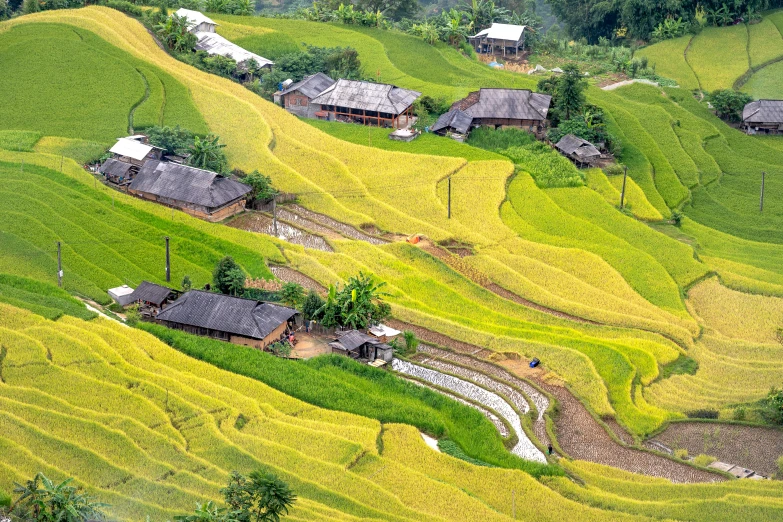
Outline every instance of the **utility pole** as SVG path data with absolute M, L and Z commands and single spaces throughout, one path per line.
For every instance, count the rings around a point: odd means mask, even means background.
M 58 270 L 58 286 L 62 288 L 62 279 L 63 275 L 61 255 L 61 242 L 57 240 L 57 248 Z
M 170 261 L 169 236 L 165 236 L 165 258 L 166 266 L 165 270 L 166 276 L 166 282 L 170 282 L 171 271 L 170 270 Z
M 278 235 L 278 230 L 276 214 L 276 197 L 273 196 L 273 232 L 275 237 L 279 236 Z
M 60 171 L 62 174 L 63 170 L 63 165 L 64 157 L 65 156 L 61 155 Z
M 621 195 L 620 206 L 621 209 L 624 208 L 624 197 L 626 189 L 627 173 L 627 166 L 624 165 L 624 175 L 623 179 Z
M 763 212 L 764 197 L 765 181 L 765 177 L 766 173 L 762 172 L 761 188 L 760 199 L 760 212 Z
M 451 217 L 451 176 L 449 176 L 448 179 L 448 219 L 452 218 Z
M 515 508 L 515 490 L 512 490 L 512 518 L 515 519 L 516 519 Z

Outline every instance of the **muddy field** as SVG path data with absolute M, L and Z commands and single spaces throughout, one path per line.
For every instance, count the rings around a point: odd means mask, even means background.
M 777 471 L 776 459 L 783 454 L 783 430 L 771 428 L 698 422 L 677 422 L 671 424 L 666 430 L 652 439 L 672 449 L 684 448 L 693 456 L 705 454 L 715 457 L 720 461 L 737 465 L 753 470 L 768 477 Z

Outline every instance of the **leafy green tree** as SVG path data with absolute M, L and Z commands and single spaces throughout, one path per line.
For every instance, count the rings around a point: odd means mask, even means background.
M 189 275 L 185 275 L 183 278 L 181 285 L 181 288 L 183 292 L 187 292 L 191 290 L 192 286 L 192 284 L 191 279 Z
M 563 66 L 563 71 L 558 80 L 555 95 L 554 106 L 561 118 L 568 120 L 574 115 L 580 113 L 585 102 L 585 96 L 584 92 L 588 84 L 576 64 L 570 63 Z
M 765 398 L 761 402 L 762 406 L 761 413 L 763 419 L 768 422 L 777 425 L 783 425 L 783 389 L 773 387 Z
M 154 28 L 157 35 L 168 48 L 176 52 L 183 52 L 192 50 L 197 42 L 196 36 L 190 32 L 188 22 L 186 17 L 182 17 L 172 14 L 160 23 Z
M 241 294 L 244 287 L 246 276 L 241 267 L 235 262 L 231 256 L 225 256 L 217 264 L 213 272 L 213 284 L 215 289 L 221 293 L 228 295 L 237 295 Z
M 342 326 L 357 329 L 363 329 L 371 324 L 379 322 L 389 316 L 391 311 L 389 305 L 383 302 L 382 297 L 389 295 L 380 290 L 386 283 L 376 283 L 371 276 L 361 272 L 356 276 L 350 277 L 344 287 L 340 289 L 335 285 L 330 286 L 326 300 L 317 313 L 325 327 Z
M 162 126 L 155 126 L 151 127 L 145 131 L 151 144 L 165 149 L 165 154 L 179 154 L 187 152 L 192 145 L 194 140 L 194 133 L 177 125 L 176 127 Z
M 15 483 L 14 493 L 18 496 L 6 511 L 18 520 L 36 522 L 82 522 L 90 520 L 105 520 L 105 515 L 102 510 L 109 504 L 95 502 L 94 498 L 84 493 L 81 489 L 71 485 L 72 477 L 60 483 L 55 483 L 39 472 L 32 480 L 28 480 L 23 484 Z
M 137 324 L 141 319 L 141 315 L 138 304 L 133 304 L 126 308 L 125 313 L 127 325 L 128 324 L 132 326 Z
M 330 285 L 327 294 L 326 298 L 321 308 L 317 311 L 315 315 L 320 318 L 322 325 L 329 328 L 340 326 L 341 322 L 341 318 L 340 309 L 337 302 L 337 287 L 334 285 Z
M 195 135 L 193 143 L 189 149 L 190 155 L 187 162 L 192 166 L 220 173 L 224 173 L 227 168 L 228 162 L 224 152 L 225 144 L 219 143 L 219 136 L 211 134 L 203 138 Z
M 324 301 L 316 291 L 310 290 L 304 299 L 302 305 L 302 313 L 306 321 L 307 320 L 318 320 L 318 311 L 324 306 Z
M 269 474 L 259 471 L 254 471 L 247 478 L 235 471 L 231 474 L 227 487 L 221 490 L 233 520 L 237 522 L 278 522 L 283 514 L 284 516 L 298 499 L 286 483 L 273 474 Z
M 425 19 L 424 21 L 413 25 L 411 31 L 414 34 L 424 39 L 428 44 L 434 45 L 441 37 L 441 30 L 433 21 Z
M 41 11 L 41 7 L 39 1 L 40 0 L 24 0 L 22 6 L 22 10 L 24 14 L 29 14 Z
M 261 173 L 257 169 L 249 173 L 242 181 L 253 189 L 248 196 L 251 201 L 265 201 L 270 199 L 277 194 L 277 190 L 272 185 L 271 178 Z
M 733 122 L 741 121 L 743 110 L 746 104 L 751 102 L 753 99 L 749 94 L 729 89 L 714 91 L 710 96 L 710 101 L 718 116 Z
M 287 282 L 281 287 L 280 293 L 281 301 L 288 306 L 298 309 L 300 308 L 305 297 L 304 290 L 302 286 L 294 282 Z
M 225 56 L 217 55 L 205 57 L 203 60 L 203 64 L 208 72 L 224 77 L 231 78 L 237 73 L 237 64 L 234 59 Z
M 219 508 L 213 501 L 209 501 L 203 505 L 199 503 L 196 504 L 196 509 L 193 514 L 187 515 L 178 515 L 174 517 L 174 520 L 178 522 L 235 522 L 236 520 L 228 511 L 226 508 Z

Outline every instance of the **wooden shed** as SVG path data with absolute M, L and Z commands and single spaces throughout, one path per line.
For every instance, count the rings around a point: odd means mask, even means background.
M 220 176 L 216 173 L 189 166 L 168 162 L 148 161 L 129 185 L 128 192 L 137 196 L 179 209 L 191 215 L 211 222 L 220 221 L 244 210 L 247 194 L 252 190 L 249 186 Z
M 401 128 L 407 128 L 413 123 L 412 112 L 412 104 L 422 93 L 400 88 L 393 85 L 352 80 L 340 79 L 312 99 L 312 103 L 320 105 L 320 111 L 315 113 L 315 117 L 346 121 L 382 127 Z
M 393 348 L 387 344 L 383 343 L 377 338 L 363 333 L 356 330 L 351 330 L 346 332 L 338 333 L 337 339 L 329 344 L 333 353 L 344 355 L 356 359 L 361 359 L 370 362 L 380 359 L 386 362 L 391 362 L 393 355 Z
M 783 132 L 783 100 L 762 99 L 748 103 L 743 109 L 742 120 L 742 128 L 748 134 L 755 134 L 759 133 L 768 134 L 777 134 Z
M 485 29 L 473 36 L 469 37 L 471 43 L 478 54 L 486 53 L 493 54 L 499 49 L 504 57 L 507 51 L 512 51 L 516 54 L 518 54 L 519 49 L 524 47 L 525 37 L 525 33 L 531 29 L 526 26 L 498 23 L 492 23 L 491 27 Z
M 572 134 L 566 134 L 555 144 L 555 148 L 564 155 L 573 161 L 579 166 L 593 166 L 600 158 L 601 154 L 599 150 L 590 142 Z
M 283 306 L 198 290 L 191 290 L 161 311 L 157 316 L 158 322 L 170 328 L 182 330 L 188 333 L 215 338 L 237 344 L 263 349 L 283 338 L 288 330 L 293 327 L 297 311 Z

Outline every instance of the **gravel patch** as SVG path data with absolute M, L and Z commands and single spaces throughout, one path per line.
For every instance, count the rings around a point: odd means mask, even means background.
M 314 222 L 334 230 L 348 238 L 364 241 L 374 245 L 380 245 L 388 243 L 384 240 L 364 233 L 351 226 L 333 219 L 327 216 L 312 211 L 296 204 L 293 204 L 286 207 L 290 211 L 312 222 Z
M 546 464 L 546 459 L 542 452 L 532 443 L 522 428 L 519 416 L 505 400 L 496 394 L 467 381 L 407 362 L 394 358 L 391 365 L 395 371 L 413 376 L 452 391 L 457 394 L 484 405 L 500 414 L 512 427 L 518 438 L 518 442 L 510 452 L 522 458 Z
M 783 452 L 783 430 L 763 427 L 697 422 L 674 422 L 663 432 L 655 436 L 650 442 L 659 442 L 672 449 L 686 448 L 691 456 L 705 454 L 715 457 L 721 461 L 734 464 L 768 476 L 778 472 L 776 460 Z
M 334 250 L 326 241 L 323 237 L 313 234 L 278 219 L 277 230 L 276 235 L 272 218 L 260 213 L 253 212 L 240 215 L 228 224 L 232 227 L 254 232 L 270 235 L 293 244 L 297 244 L 309 248 L 329 252 L 334 252 Z

